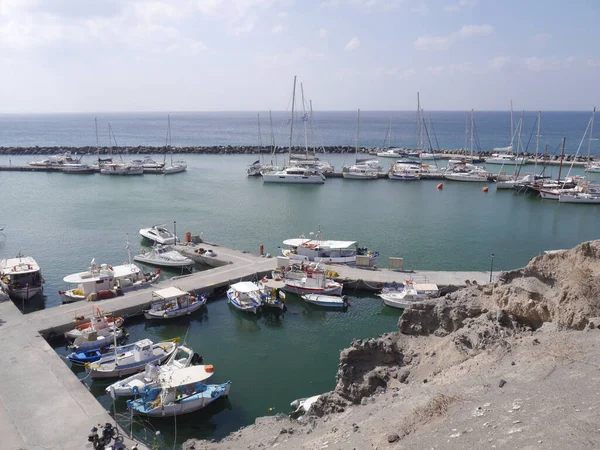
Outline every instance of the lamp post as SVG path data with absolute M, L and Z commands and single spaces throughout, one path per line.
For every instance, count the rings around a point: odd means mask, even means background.
M 492 276 L 494 260 L 494 253 L 492 253 L 491 256 L 490 276 L 489 281 L 491 284 L 492 280 Z

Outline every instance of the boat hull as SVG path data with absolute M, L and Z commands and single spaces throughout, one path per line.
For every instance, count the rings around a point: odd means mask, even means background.
M 38 287 L 18 289 L 7 290 L 8 294 L 12 299 L 17 300 L 28 300 L 39 294 L 43 293 L 43 286 Z
M 443 175 L 445 179 L 453 181 L 468 182 L 488 182 L 487 175 L 474 175 L 468 176 L 461 174 L 451 174 L 447 173 Z
M 152 259 L 145 258 L 143 255 L 136 255 L 133 259 L 138 262 L 159 267 L 165 267 L 184 268 L 188 267 L 193 266 L 194 262 L 192 260 L 184 261 L 168 261 Z
M 283 250 L 282 248 L 281 252 L 282 256 L 289 258 L 291 260 L 306 262 L 312 262 L 329 264 L 352 265 L 356 265 L 356 256 L 340 257 L 316 257 L 311 259 L 307 256 L 303 255 L 298 255 L 297 253 L 293 253 L 289 250 Z M 379 254 L 378 252 L 373 252 L 369 257 L 369 266 L 371 267 L 375 266 L 378 262 Z
M 283 288 L 285 291 L 301 295 L 306 294 L 318 294 L 334 296 L 342 296 L 343 285 L 338 283 L 326 285 L 326 286 L 322 288 L 318 287 L 308 287 L 304 286 L 300 283 L 294 283 L 294 280 L 285 280 L 285 285 Z
M 228 303 L 232 305 L 237 310 L 250 313 L 257 314 L 258 309 L 261 305 L 257 303 L 253 304 L 248 303 L 244 302 L 240 302 L 235 296 L 231 289 L 227 293 Z
M 169 350 L 159 355 L 138 362 L 126 363 L 122 365 L 115 364 L 113 359 L 112 364 L 110 361 L 104 366 L 100 363 L 98 368 L 93 364 L 87 367 L 88 374 L 93 379 L 114 378 L 127 376 L 144 370 L 147 364 L 151 364 L 156 363 L 160 364 L 166 360 L 175 351 L 177 346 L 173 344 Z
M 328 295 L 310 294 L 306 294 L 301 296 L 305 302 L 318 306 L 328 308 L 345 309 L 348 305 L 347 300 L 343 297 Z
M 278 175 L 277 174 L 265 173 L 263 176 L 263 183 L 272 183 L 295 184 L 324 184 L 325 180 L 320 176 L 316 175 L 302 176 Z
M 144 312 L 145 319 L 158 320 L 163 320 L 172 319 L 188 315 L 198 310 L 204 306 L 206 302 L 206 300 L 202 301 L 198 301 L 192 304 L 185 308 L 170 310 L 169 309 L 161 311 L 152 311 L 152 310 Z

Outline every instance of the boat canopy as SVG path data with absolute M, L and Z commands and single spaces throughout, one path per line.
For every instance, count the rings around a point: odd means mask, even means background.
M 6 259 L 0 261 L 0 271 L 5 275 L 18 274 L 22 274 L 38 272 L 40 270 L 39 266 L 36 262 L 33 257 L 19 257 Z
M 413 284 L 414 289 L 418 291 L 431 292 L 437 292 L 439 291 L 439 287 L 435 284 L 427 283 L 417 283 Z
M 153 295 L 160 298 L 164 299 L 177 298 L 188 294 L 187 292 L 183 291 L 176 287 L 167 287 L 169 288 L 160 289 L 162 290 L 153 291 Z
M 198 365 L 172 371 L 166 371 L 161 374 L 161 387 L 167 389 L 204 381 L 212 376 L 214 372 L 206 372 L 206 365 Z
M 239 292 L 246 293 L 254 292 L 260 289 L 258 285 L 253 282 L 237 282 L 239 283 L 232 284 L 230 287 Z
M 113 266 L 113 271 L 115 278 L 120 278 L 127 277 L 140 272 L 140 268 L 134 264 L 124 264 L 122 265 Z
M 346 249 L 352 247 L 358 243 L 355 241 L 346 241 L 324 240 L 316 240 L 308 239 L 297 238 L 293 239 L 290 239 L 283 241 L 283 244 L 288 246 L 295 247 L 323 248 L 334 249 Z

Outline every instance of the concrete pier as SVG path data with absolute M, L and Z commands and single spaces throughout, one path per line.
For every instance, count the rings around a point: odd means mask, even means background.
M 261 278 L 276 268 L 279 258 L 268 258 L 204 243 L 197 246 L 213 250 L 226 265 L 186 276 L 162 281 L 153 287 L 131 292 L 119 297 L 92 303 L 78 302 L 23 315 L 11 301 L 0 304 L 0 340 L 4 343 L 0 358 L 0 432 L 2 436 L 1 449 L 40 449 L 44 448 L 77 449 L 91 447 L 86 440 L 91 427 L 114 421 L 56 353 L 44 338 L 73 328 L 75 317 L 82 316 L 89 318 L 93 311 L 92 305 L 97 305 L 107 312 L 119 315 L 135 315 L 150 305 L 153 289 L 176 286 L 184 290 L 211 293 L 236 281 Z M 338 273 L 337 279 L 344 282 L 345 289 L 365 289 L 373 291 L 380 289 L 384 283 L 402 283 L 409 278 L 417 282 L 423 280 L 443 286 L 450 285 L 464 285 L 467 279 L 484 285 L 489 280 L 490 272 L 457 272 L 368 270 L 333 265 L 325 267 Z

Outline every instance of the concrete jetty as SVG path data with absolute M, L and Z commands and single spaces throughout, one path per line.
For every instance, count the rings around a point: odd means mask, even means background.
M 92 305 L 97 305 L 107 312 L 119 315 L 134 315 L 151 305 L 153 288 L 146 288 L 114 298 L 93 303 L 78 302 L 23 315 L 11 301 L 0 304 L 0 340 L 4 343 L 0 358 L 0 428 L 3 449 L 39 449 L 46 448 L 77 449 L 86 448 L 86 439 L 92 427 L 114 420 L 71 371 L 44 338 L 64 332 L 74 326 L 76 317 L 90 317 L 93 311 Z M 225 265 L 186 276 L 160 281 L 155 288 L 176 286 L 184 290 L 211 293 L 236 281 L 262 278 L 285 261 L 279 258 L 270 258 L 203 243 L 197 246 L 212 250 Z M 425 279 L 440 286 L 453 285 L 464 285 L 467 279 L 482 284 L 489 281 L 490 272 L 457 272 L 369 270 L 334 265 L 326 267 L 338 273 L 337 279 L 344 282 L 346 289 L 359 289 L 378 290 L 386 283 L 403 283 L 406 279 L 420 280 Z

